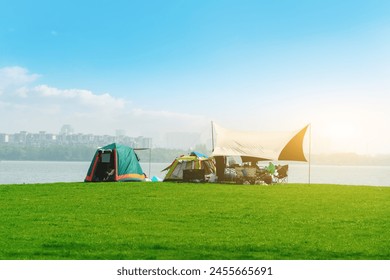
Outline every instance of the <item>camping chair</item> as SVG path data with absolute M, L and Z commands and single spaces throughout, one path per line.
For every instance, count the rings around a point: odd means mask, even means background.
M 263 182 L 264 183 L 268 185 L 272 184 L 273 180 L 273 176 L 269 173 L 267 169 L 263 168 L 261 169 L 257 169 L 256 172 L 256 177 L 257 181 Z
M 282 166 L 281 166 L 276 170 L 277 172 L 278 173 L 274 174 L 274 178 L 276 183 L 287 183 L 288 181 L 288 165 L 284 165 Z

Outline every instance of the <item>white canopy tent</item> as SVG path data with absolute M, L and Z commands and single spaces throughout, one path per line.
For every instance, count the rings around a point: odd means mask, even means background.
M 215 144 L 213 148 L 212 156 L 237 156 L 255 158 L 259 160 L 272 160 L 276 161 L 280 160 L 297 161 L 307 161 L 303 148 L 303 140 L 308 127 L 308 125 L 299 131 L 287 132 L 270 132 L 248 131 L 243 131 L 227 129 L 213 123 L 215 134 Z
M 303 128 L 299 130 L 290 132 L 271 132 L 249 131 L 244 131 L 228 129 L 214 123 L 212 123 L 213 135 L 213 150 L 211 156 L 218 158 L 230 156 L 240 156 L 245 161 L 263 161 L 267 160 L 272 161 L 298 161 L 307 162 L 304 151 L 303 144 L 306 132 L 309 126 L 308 124 Z M 309 155 L 309 182 L 310 180 L 310 153 Z

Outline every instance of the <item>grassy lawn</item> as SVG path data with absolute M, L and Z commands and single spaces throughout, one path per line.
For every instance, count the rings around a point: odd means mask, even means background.
M 0 185 L 0 259 L 175 259 L 368 259 L 390 259 L 390 188 L 328 185 L 306 185 L 292 184 L 268 186 L 209 184 L 163 183 L 55 183 L 57 184 Z

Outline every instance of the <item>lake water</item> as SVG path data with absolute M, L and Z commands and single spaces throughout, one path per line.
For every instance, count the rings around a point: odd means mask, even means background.
M 0 184 L 40 183 L 63 182 L 80 182 L 84 181 L 85 176 L 91 162 L 63 162 L 41 161 L 0 161 Z M 319 165 L 311 165 L 311 174 L 310 179 L 311 183 L 341 184 L 356 185 L 390 186 L 390 166 L 341 166 Z M 288 181 L 291 183 L 308 183 L 308 164 L 290 164 Z M 156 176 L 163 179 L 166 173 L 160 171 L 168 166 L 168 163 L 141 163 L 143 170 L 149 177 Z

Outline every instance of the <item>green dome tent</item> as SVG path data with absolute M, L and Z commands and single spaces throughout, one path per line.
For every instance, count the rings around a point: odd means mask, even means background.
M 113 143 L 97 149 L 91 163 L 84 182 L 118 181 L 145 181 L 145 175 L 141 167 L 137 156 L 132 148 L 119 144 Z

